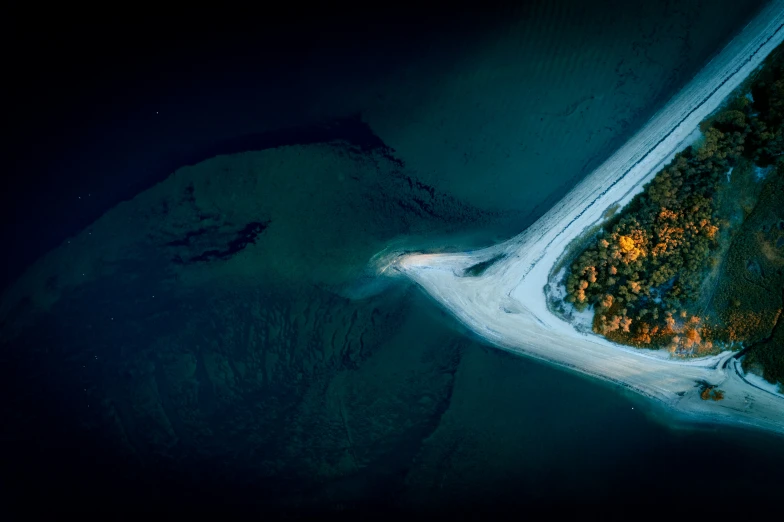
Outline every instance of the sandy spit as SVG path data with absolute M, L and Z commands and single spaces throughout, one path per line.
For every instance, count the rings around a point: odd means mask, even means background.
M 672 358 L 664 351 L 638 350 L 617 345 L 593 334 L 580 332 L 548 310 L 545 292 L 553 270 L 570 242 L 601 221 L 604 210 L 615 204 L 624 205 L 677 153 L 699 136 L 698 126 L 784 39 L 784 0 L 772 2 L 753 20 L 678 93 L 636 135 L 527 230 L 506 242 L 483 250 L 454 254 L 385 254 L 375 259 L 382 272 L 399 272 L 411 278 L 469 328 L 496 346 L 514 353 L 543 360 L 620 385 L 661 402 L 689 419 L 738 424 L 784 433 L 784 397 L 746 381 L 732 352 L 691 360 Z M 479 277 L 464 277 L 463 272 L 469 266 L 501 254 L 505 256 Z M 718 402 L 701 400 L 699 381 L 717 386 L 725 392 L 725 399 Z

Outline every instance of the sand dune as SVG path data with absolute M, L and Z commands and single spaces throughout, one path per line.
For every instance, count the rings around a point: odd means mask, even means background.
M 747 383 L 730 352 L 706 358 L 684 360 L 670 357 L 665 352 L 643 351 L 619 346 L 592 334 L 581 332 L 549 311 L 544 290 L 554 268 L 570 242 L 601 221 L 603 212 L 613 204 L 625 205 L 663 165 L 698 136 L 697 125 L 723 102 L 784 38 L 784 1 L 775 1 L 770 4 L 624 146 L 570 192 L 546 214 L 523 233 L 506 242 L 484 250 L 458 254 L 427 254 L 389 255 L 379 262 L 383 269 L 397 271 L 411 278 L 475 332 L 496 345 L 512 352 L 540 359 L 622 385 L 657 400 L 690 417 L 750 425 L 784 433 L 784 397 Z M 698 380 L 719 386 L 726 393 L 723 402 L 703 401 L 699 396 Z M 466 268 L 499 255 L 504 256 L 479 277 L 464 277 L 463 272 Z

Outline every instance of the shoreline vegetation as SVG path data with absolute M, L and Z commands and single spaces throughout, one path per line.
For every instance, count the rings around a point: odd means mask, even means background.
M 772 166 L 760 167 L 760 157 L 744 157 L 746 138 L 761 139 L 765 131 L 758 128 L 744 135 L 746 121 L 761 118 L 753 115 L 754 104 L 733 99 L 733 93 L 753 75 L 784 38 L 784 1 L 771 2 L 630 140 L 523 233 L 494 247 L 465 253 L 429 253 L 391 252 L 375 261 L 380 273 L 398 273 L 410 278 L 472 331 L 501 349 L 554 364 L 565 369 L 611 382 L 662 403 L 678 416 L 699 422 L 722 422 L 784 433 L 784 397 L 744 372 L 735 352 L 711 340 L 711 349 L 690 357 L 676 356 L 665 349 L 639 349 L 602 336 L 580 326 L 588 310 L 567 322 L 552 306 L 553 300 L 567 297 L 561 274 L 573 264 L 564 256 L 581 251 L 581 240 L 610 226 L 625 223 L 615 239 L 619 257 L 637 269 L 644 237 L 633 232 L 638 223 L 623 222 L 629 203 L 645 210 L 644 188 L 661 169 L 670 169 L 670 185 L 654 183 L 658 194 L 698 224 L 688 232 L 693 253 L 701 253 L 703 261 L 721 245 L 729 245 L 707 280 L 715 289 L 710 298 L 712 314 L 720 314 L 724 295 L 734 295 L 722 287 L 723 271 L 737 270 L 734 252 L 743 248 L 741 227 L 755 226 L 754 214 L 761 211 L 758 202 L 775 201 L 777 191 L 766 195 Z M 683 293 L 703 291 L 699 281 L 678 280 L 665 270 L 656 275 L 659 294 L 665 312 L 660 320 L 667 324 L 665 297 L 683 299 Z M 691 181 L 685 198 L 673 193 L 672 185 L 684 186 L 683 175 L 689 169 L 710 173 L 709 180 L 729 179 L 745 190 L 712 188 Z M 714 217 L 709 201 L 741 212 L 732 227 Z M 635 277 L 630 269 L 624 280 L 614 282 L 627 288 L 616 297 L 638 295 L 628 284 L 640 281 L 643 270 Z M 624 332 L 624 315 L 634 321 L 635 313 L 624 300 L 625 311 L 614 330 Z M 762 366 L 775 349 L 757 348 L 756 364 Z M 673 210 L 660 218 L 677 229 L 679 216 Z M 784 332 L 779 326 L 766 341 L 774 348 Z M 685 265 L 696 263 L 681 250 L 680 262 Z M 706 136 L 701 145 L 699 127 L 702 122 Z M 684 320 L 676 305 L 673 320 Z M 596 303 L 603 294 L 585 295 Z M 669 253 L 672 245 L 666 241 L 661 251 Z M 677 180 L 671 169 L 674 164 L 681 175 Z M 647 215 L 655 224 L 660 212 Z M 767 273 L 762 263 L 759 267 L 757 274 Z M 733 231 L 732 242 L 723 239 Z M 739 114 L 722 112 L 735 109 Z
M 700 124 L 701 139 L 677 154 L 620 213 L 615 209 L 600 229 L 589 237 L 588 246 L 575 256 L 563 278 L 566 302 L 578 312 L 593 311 L 592 331 L 614 342 L 640 348 L 666 349 L 675 356 L 687 357 L 718 353 L 724 350 L 745 350 L 744 369 L 753 369 L 772 383 L 784 384 L 784 345 L 771 339 L 781 317 L 784 282 L 784 118 L 784 49 L 780 45 L 766 60 L 761 69 L 733 93 L 726 104 Z

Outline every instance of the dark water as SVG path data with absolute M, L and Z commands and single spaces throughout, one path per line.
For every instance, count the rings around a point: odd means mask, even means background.
M 86 55 L 69 70 L 62 57 L 83 47 L 75 42 L 43 62 L 74 85 L 26 116 L 13 112 L 19 133 L 8 146 L 15 183 L 3 194 L 7 281 L 49 251 L 4 293 L 1 310 L 3 386 L 2 469 L 4 507 L 20 514 L 69 510 L 114 517 L 140 510 L 209 515 L 426 514 L 460 518 L 475 511 L 510 514 L 546 510 L 646 507 L 627 515 L 688 509 L 724 512 L 780 503 L 784 450 L 779 437 L 722 427 L 682 426 L 649 403 L 616 388 L 499 351 L 475 339 L 414 287 L 401 280 L 379 278 L 367 261 L 383 248 L 470 248 L 521 230 L 625 139 L 754 12 L 755 4 L 681 2 L 634 8 L 622 4 L 540 3 L 482 11 L 326 13 L 298 26 L 292 13 L 282 29 L 227 31 L 224 38 L 191 30 L 148 29 L 149 40 L 129 46 L 107 34 L 107 55 Z M 35 101 L 41 92 L 23 88 L 47 75 L 22 62 L 17 90 Z

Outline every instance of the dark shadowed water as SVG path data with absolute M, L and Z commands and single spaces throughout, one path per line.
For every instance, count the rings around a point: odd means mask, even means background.
M 468 11 L 334 13 L 287 25 L 220 32 L 149 30 L 150 39 L 130 46 L 122 35 L 100 34 L 113 63 L 78 43 L 38 58 L 73 86 L 53 99 L 43 100 L 45 73 L 20 59 L 14 93 L 38 109 L 11 111 L 17 135 L 7 144 L 13 178 L 3 196 L 4 287 L 0 308 L 0 363 L 3 367 L 2 488 L 9 507 L 25 514 L 76 509 L 116 518 L 136 510 L 203 514 L 428 514 L 455 518 L 477 511 L 513 514 L 541 509 L 646 506 L 632 514 L 691 509 L 756 508 L 780 501 L 784 452 L 781 438 L 727 427 L 679 425 L 658 407 L 613 386 L 502 352 L 476 339 L 407 281 L 380 277 L 369 260 L 385 248 L 469 249 L 510 236 L 530 224 L 635 131 L 753 14 L 760 3 L 686 1 L 631 6 L 626 2 L 588 3 L 565 0 Z M 68 52 L 82 57 L 66 67 Z

